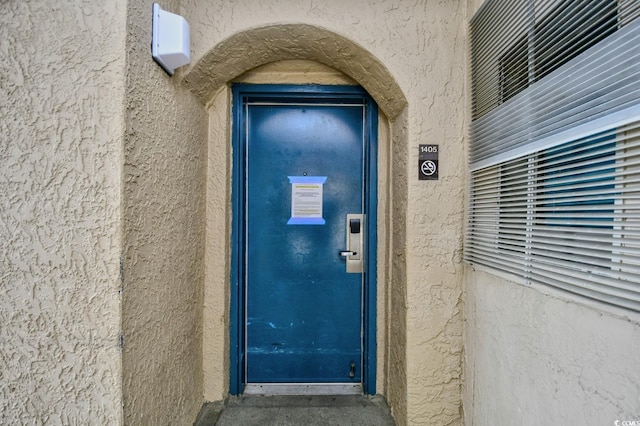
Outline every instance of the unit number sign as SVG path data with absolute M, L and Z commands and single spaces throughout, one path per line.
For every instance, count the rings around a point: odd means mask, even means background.
M 419 153 L 418 172 L 419 180 L 438 180 L 438 145 L 419 145 Z

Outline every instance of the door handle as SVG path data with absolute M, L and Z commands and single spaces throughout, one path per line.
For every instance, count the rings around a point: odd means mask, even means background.
M 365 229 L 364 224 L 365 214 L 347 214 L 345 227 L 346 235 L 346 249 L 339 251 L 339 255 L 346 259 L 346 273 L 363 273 L 363 268 L 364 258 L 363 254 L 365 238 L 364 239 Z

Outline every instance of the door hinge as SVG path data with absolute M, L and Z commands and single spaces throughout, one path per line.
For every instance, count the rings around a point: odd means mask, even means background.
M 119 334 L 118 343 L 120 350 L 124 350 L 125 344 L 125 338 L 123 333 Z

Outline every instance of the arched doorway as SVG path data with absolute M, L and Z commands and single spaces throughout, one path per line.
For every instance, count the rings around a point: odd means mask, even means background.
M 304 24 L 282 24 L 255 28 L 234 35 L 216 45 L 203 56 L 184 77 L 183 81 L 205 106 L 209 103 L 220 88 L 240 75 L 259 66 L 283 60 L 300 59 L 314 61 L 340 71 L 363 87 L 372 97 L 389 120 L 394 121 L 407 105 L 407 101 L 400 87 L 384 64 L 363 47 L 336 33 L 320 27 Z
M 404 120 L 406 100 L 399 87 L 384 65 L 360 46 L 339 35 L 318 27 L 289 24 L 271 26 L 249 30 L 235 35 L 217 45 L 201 58 L 184 78 L 184 82 L 210 110 L 210 129 L 208 195 L 207 268 L 205 291 L 204 359 L 205 383 L 205 398 L 211 400 L 221 399 L 229 390 L 230 352 L 234 349 L 228 335 L 232 307 L 228 302 L 231 294 L 229 280 L 231 268 L 231 211 L 229 207 L 233 195 L 230 184 L 233 171 L 230 132 L 232 119 L 230 114 L 231 94 L 229 83 L 237 81 L 268 83 L 319 83 L 307 76 L 294 77 L 297 65 L 313 63 L 335 73 L 330 84 L 357 84 L 363 87 L 377 103 L 382 114 L 380 124 L 384 141 L 379 147 L 383 152 L 380 177 L 382 190 L 378 208 L 382 213 L 379 223 L 384 229 L 377 250 L 386 256 L 389 233 L 392 225 L 397 236 L 405 231 L 401 223 L 395 227 L 386 211 L 390 208 L 391 190 L 384 182 L 391 168 L 388 159 L 389 145 L 392 138 L 399 144 L 406 138 L 405 134 L 394 135 L 393 129 L 404 126 L 392 122 Z M 379 340 L 378 352 L 385 355 L 389 347 L 387 332 L 389 318 L 385 307 L 378 321 L 379 335 L 384 333 L 384 338 Z M 389 259 L 385 257 L 378 272 L 382 280 L 385 293 L 390 280 Z M 403 345 L 403 334 L 394 332 L 392 338 Z M 396 278 L 394 285 L 403 286 Z M 386 369 L 384 364 L 377 371 Z M 285 64 L 279 70 L 277 64 Z

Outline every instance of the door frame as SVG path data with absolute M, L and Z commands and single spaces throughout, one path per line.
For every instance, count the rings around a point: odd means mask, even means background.
M 367 234 L 363 295 L 363 352 L 362 383 L 364 394 L 376 394 L 376 317 L 377 295 L 376 287 L 377 267 L 377 163 L 378 141 L 378 108 L 372 98 L 359 86 L 256 84 L 237 83 L 232 86 L 232 205 L 231 248 L 230 331 L 230 373 L 229 394 L 238 395 L 243 393 L 245 384 L 244 369 L 244 347 L 245 271 L 244 266 L 245 262 L 243 226 L 245 219 L 245 165 L 246 143 L 244 139 L 246 124 L 245 104 L 250 101 L 266 100 L 299 103 L 338 103 L 363 102 L 365 106 L 364 151 L 364 213 L 368 216 L 365 223 Z

